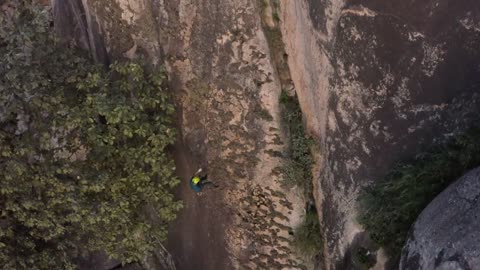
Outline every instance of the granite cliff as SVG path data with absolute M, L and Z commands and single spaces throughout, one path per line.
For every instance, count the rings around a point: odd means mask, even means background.
M 476 119 L 479 110 L 480 58 L 480 4 L 470 0 L 401 0 L 285 0 L 259 1 L 181 0 L 175 1 L 153 0 L 52 0 L 56 29 L 61 36 L 90 51 L 95 60 L 106 64 L 123 58 L 146 61 L 150 64 L 166 66 L 179 110 L 178 121 L 181 132 L 176 152 L 179 175 L 186 179 L 199 166 L 208 167 L 209 176 L 223 183 L 221 191 L 194 197 L 185 185 L 178 191 L 187 206 L 172 231 L 170 247 L 179 269 L 290 269 L 313 268 L 312 264 L 293 250 L 290 244 L 292 230 L 300 223 L 306 199 L 296 189 L 284 190 L 274 169 L 282 166 L 283 156 L 276 154 L 285 150 L 285 134 L 282 130 L 278 101 L 282 88 L 296 94 L 301 106 L 308 133 L 315 138 L 318 148 L 315 153 L 316 165 L 313 169 L 315 202 L 320 218 L 324 248 L 316 266 L 321 269 L 351 269 L 352 254 L 366 242 L 366 235 L 356 221 L 358 206 L 357 199 L 362 188 L 380 179 L 394 162 L 415 154 L 419 148 L 445 139 L 468 126 Z M 379 250 L 375 269 L 384 269 L 388 258 Z M 281 35 L 272 40 L 271 29 L 277 29 Z M 272 41 L 281 41 L 281 46 L 272 46 Z

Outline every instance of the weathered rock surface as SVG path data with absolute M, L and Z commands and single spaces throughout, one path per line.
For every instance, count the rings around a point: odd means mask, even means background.
M 337 269 L 348 268 L 349 262 L 348 254 L 354 254 L 357 247 L 350 244 L 363 229 L 356 223 L 358 193 L 363 187 L 381 178 L 393 163 L 416 154 L 419 148 L 425 147 L 435 141 L 440 141 L 471 124 L 478 114 L 479 106 L 480 58 L 480 2 L 464 0 L 456 1 L 394 0 L 390 1 L 368 0 L 300 0 L 296 1 L 281 1 L 282 11 L 280 18 L 292 78 L 310 131 L 318 136 L 322 150 L 318 154 L 322 163 L 316 171 L 316 193 L 317 207 L 322 213 L 321 222 L 324 232 L 324 256 L 326 269 Z M 377 257 L 379 270 L 386 258 Z
M 469 270 L 478 269 L 480 263 L 480 167 L 469 172 L 435 198 L 421 214 L 413 226 L 403 251 L 400 266 L 400 270 L 414 270 L 418 269 L 429 270 L 437 269 L 446 270 Z
M 57 16 L 57 23 L 71 30 L 64 30 L 64 36 L 73 38 L 82 45 L 103 43 L 108 56 L 113 59 L 126 58 L 147 60 L 150 64 L 164 64 L 169 74 L 170 84 L 178 105 L 184 154 L 176 159 L 179 172 L 186 182 L 199 166 L 207 167 L 209 178 L 219 182 L 223 190 L 206 191 L 204 195 L 196 197 L 184 182 L 178 191 L 187 205 L 172 229 L 169 245 L 177 263 L 177 269 L 295 269 L 304 268 L 304 262 L 290 247 L 292 228 L 300 222 L 304 204 L 295 191 L 287 192 L 280 186 L 278 176 L 273 174 L 274 169 L 282 165 L 282 156 L 270 154 L 284 152 L 278 102 L 281 89 L 277 73 L 272 63 L 268 44 L 262 29 L 258 2 L 253 0 L 224 1 L 220 0 L 180 0 L 176 1 L 156 0 L 56 0 L 56 10 L 63 10 L 63 18 Z M 99 36 L 87 42 L 86 37 L 92 39 L 92 27 L 98 27 Z M 84 12 L 72 12 L 79 2 Z M 84 15 L 73 17 L 67 15 L 79 13 Z
M 480 2 L 468 0 L 280 0 L 280 22 L 293 83 L 303 110 L 309 131 L 317 137 L 321 149 L 317 157 L 319 164 L 315 171 L 315 194 L 324 234 L 324 269 L 348 269 L 349 257 L 362 242 L 352 245 L 353 239 L 361 239 L 362 229 L 355 221 L 358 194 L 363 187 L 382 177 L 391 164 L 417 152 L 418 148 L 443 139 L 469 125 L 477 116 L 480 105 L 478 92 L 480 81 Z M 187 212 L 180 217 L 176 251 L 184 269 L 194 266 L 198 269 L 263 268 L 300 268 L 303 262 L 290 251 L 288 231 L 298 223 L 302 205 L 292 192 L 283 192 L 271 171 L 282 164 L 282 158 L 267 153 L 284 151 L 277 100 L 281 87 L 261 25 L 257 0 L 180 0 L 176 1 L 156 0 L 53 0 L 70 15 L 62 23 L 72 29 L 69 35 L 91 50 L 103 47 L 110 58 L 143 58 L 154 64 L 165 64 L 181 111 L 182 138 L 190 155 L 184 162 L 190 166 L 208 165 L 210 177 L 226 183 L 221 196 L 194 198 L 186 196 Z M 204 237 L 197 237 L 193 230 L 184 230 L 182 224 L 196 221 Z M 84 13 L 67 11 L 80 3 Z M 379 256 L 377 268 L 381 269 L 386 259 Z M 197 168 L 184 168 L 186 176 Z M 221 204 L 226 211 L 215 211 Z M 271 117 L 262 118 L 266 111 Z M 273 17 L 266 24 L 274 24 Z

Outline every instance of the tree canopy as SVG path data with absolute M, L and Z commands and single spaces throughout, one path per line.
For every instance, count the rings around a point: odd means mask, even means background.
M 180 182 L 174 175 L 174 164 L 164 149 L 174 142 L 176 134 L 172 126 L 173 105 L 167 90 L 164 86 L 165 74 L 160 70 L 148 72 L 141 65 L 133 63 L 114 63 L 108 70 L 97 66 L 83 53 L 63 44 L 56 39 L 51 28 L 51 15 L 49 9 L 24 1 L 19 1 L 1 9 L 0 20 L 0 152 L 0 263 L 5 269 L 75 269 L 75 261 L 83 252 L 101 250 L 126 263 L 139 260 L 154 248 L 155 242 L 166 239 L 168 223 L 174 219 L 182 204 L 174 199 L 171 189 Z

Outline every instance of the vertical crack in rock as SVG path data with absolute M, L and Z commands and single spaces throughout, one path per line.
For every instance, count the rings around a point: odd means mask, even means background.
M 108 63 L 109 59 L 140 58 L 157 65 L 164 64 L 169 74 L 170 85 L 179 106 L 182 140 L 186 146 L 190 163 L 207 166 L 211 178 L 222 182 L 222 189 L 199 198 L 183 193 L 195 208 L 184 213 L 179 222 L 197 221 L 201 235 L 207 236 L 178 242 L 177 256 L 191 256 L 200 267 L 224 269 L 270 265 L 298 267 L 304 263 L 290 252 L 288 231 L 295 227 L 301 215 L 303 204 L 293 191 L 282 191 L 273 169 L 282 165 L 282 157 L 271 154 L 284 151 L 278 104 L 281 87 L 297 93 L 309 133 L 316 136 L 320 149 L 315 158 L 314 186 L 316 203 L 323 231 L 324 247 L 323 254 L 325 269 L 340 267 L 363 241 L 351 245 L 363 230 L 357 223 L 357 198 L 363 187 L 379 180 L 396 161 L 413 156 L 418 149 L 442 140 L 474 122 L 479 108 L 480 62 L 479 6 L 465 0 L 450 2 L 427 1 L 333 0 L 280 0 L 279 18 L 267 18 L 266 25 L 279 24 L 289 68 L 288 76 L 294 85 L 281 85 L 285 72 L 274 66 L 261 21 L 257 1 L 185 0 L 174 1 L 158 0 L 135 1 L 131 0 L 70 0 L 54 2 L 57 31 L 68 40 L 75 40 L 81 47 L 90 49 L 98 61 Z M 197 254 L 183 242 L 195 244 Z M 181 234 L 174 234 L 174 238 L 183 239 Z M 377 261 L 385 261 L 379 254 Z

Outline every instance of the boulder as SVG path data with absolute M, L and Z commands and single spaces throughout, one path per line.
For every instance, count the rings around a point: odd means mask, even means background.
M 465 175 L 449 187 L 434 199 L 421 214 L 412 228 L 409 237 L 403 250 L 400 265 L 401 270 L 431 269 L 440 270 L 469 270 L 477 269 L 480 265 L 480 200 L 480 168 L 476 168 Z

